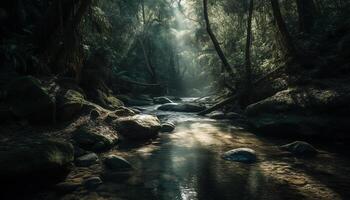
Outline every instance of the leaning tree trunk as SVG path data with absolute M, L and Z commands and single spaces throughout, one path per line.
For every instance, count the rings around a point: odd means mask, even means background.
M 250 102 L 250 97 L 252 89 L 252 79 L 251 60 L 251 46 L 252 42 L 251 38 L 252 34 L 252 18 L 254 6 L 254 0 L 250 0 L 247 23 L 247 28 L 246 33 L 247 31 L 246 40 L 245 59 L 245 78 L 244 82 L 245 82 L 244 86 L 244 90 L 241 98 L 240 99 L 240 105 L 245 106 L 249 104 Z
M 316 7 L 313 0 L 296 0 L 298 13 L 299 21 L 299 31 L 301 32 L 310 33 L 314 25 L 315 18 L 316 12 Z
M 233 76 L 233 72 L 232 68 L 223 52 L 217 39 L 211 28 L 208 13 L 208 2 L 207 0 L 203 0 L 204 13 L 204 17 L 206 25 L 206 29 L 211 39 L 215 49 L 218 55 L 222 62 L 224 68 L 226 72 L 227 72 L 232 76 Z
M 151 83 L 155 84 L 159 83 L 158 82 L 157 76 L 155 68 L 152 63 L 151 58 L 151 54 L 152 52 L 150 39 L 146 35 L 146 21 L 145 4 L 144 0 L 142 0 L 141 3 L 141 7 L 143 28 L 141 37 L 138 38 L 144 55 L 145 62 L 147 66 L 148 71 L 151 79 Z
M 292 40 L 292 38 L 290 34 L 287 29 L 285 22 L 283 18 L 280 10 L 279 1 L 277 0 L 270 0 L 271 2 L 273 14 L 281 39 L 283 47 L 285 51 L 286 56 L 291 58 L 296 61 L 297 59 L 297 52 Z

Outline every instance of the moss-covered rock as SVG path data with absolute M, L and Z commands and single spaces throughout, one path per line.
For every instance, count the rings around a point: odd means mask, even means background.
M 120 100 L 113 96 L 108 96 L 107 98 L 106 96 L 106 101 L 111 108 L 113 109 L 117 109 L 125 105 L 124 104 L 121 100 Z
M 77 91 L 73 90 L 67 90 L 57 97 L 56 96 L 57 101 L 57 105 L 56 103 L 57 109 L 57 115 L 58 119 L 65 121 L 71 119 L 79 113 L 83 107 L 83 105 L 85 101 L 85 99 L 83 95 Z
M 341 134 L 350 128 L 347 122 L 350 118 L 346 115 L 350 111 L 349 104 L 350 96 L 347 87 L 338 87 L 324 89 L 312 87 L 307 87 L 293 88 L 279 92 L 272 96 L 249 106 L 246 109 L 246 113 L 252 126 L 256 129 L 258 133 L 262 133 L 266 135 L 293 136 L 299 137 L 302 136 L 310 136 L 314 135 L 328 137 L 334 137 L 338 134 Z
M 29 140 L 21 142 L 16 142 L 16 145 L 6 147 L 0 149 L 0 175 L 5 183 L 22 184 L 31 183 L 29 184 L 43 183 L 45 184 L 54 183 L 63 180 L 70 170 L 74 157 L 74 152 L 72 144 L 63 141 L 55 140 L 42 140 L 38 139 L 36 140 Z
M 321 89 L 310 87 L 306 87 L 302 88 L 293 88 L 279 92 L 272 96 L 249 106 L 246 109 L 246 115 L 251 116 L 257 115 L 263 113 L 283 113 L 292 111 L 295 112 L 306 112 L 304 111 L 321 113 L 322 112 L 335 112 L 340 111 L 344 109 L 348 109 L 348 100 L 350 100 L 350 96 L 343 91 L 328 89 Z
M 80 128 L 73 132 L 73 136 L 72 137 L 75 142 L 82 148 L 88 150 L 96 152 L 99 152 L 107 150 L 111 148 L 116 144 L 118 140 L 118 136 L 116 134 L 106 131 L 104 134 L 101 130 L 93 129 L 95 128 L 84 127 L 80 127 Z
M 27 119 L 32 122 L 43 122 L 52 121 L 53 117 L 54 109 L 55 105 L 53 101 L 45 89 L 40 86 L 40 82 L 36 79 L 30 76 L 27 76 L 16 79 L 8 85 L 8 100 L 11 110 L 16 117 Z

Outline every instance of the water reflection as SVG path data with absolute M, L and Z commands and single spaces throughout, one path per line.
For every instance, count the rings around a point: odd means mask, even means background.
M 221 200 L 232 199 L 246 200 L 251 199 L 266 199 L 270 200 L 291 199 L 341 199 L 348 194 L 345 190 L 339 193 L 330 182 L 325 183 L 326 175 L 313 175 L 305 170 L 321 166 L 324 170 L 334 157 L 321 157 L 310 161 L 296 159 L 290 156 L 283 155 L 278 149 L 276 144 L 246 132 L 223 121 L 217 121 L 198 117 L 192 114 L 175 113 L 171 112 L 166 114 L 162 111 L 152 110 L 153 114 L 167 116 L 171 115 L 172 119 L 176 119 L 177 126 L 174 133 L 168 134 L 162 134 L 158 140 L 146 145 L 136 146 L 124 149 L 119 149 L 118 153 L 126 157 L 138 170 L 123 190 L 116 190 L 116 196 L 128 199 L 155 199 L 178 200 L 193 200 L 197 199 L 206 200 L 217 199 Z M 256 150 L 260 161 L 255 164 L 245 164 L 226 161 L 221 158 L 221 154 L 226 151 L 237 147 L 248 147 Z M 332 165 L 332 174 L 342 173 L 347 174 L 343 169 L 348 169 L 349 163 L 345 162 L 340 165 Z M 344 185 L 349 186 L 349 180 L 342 179 Z

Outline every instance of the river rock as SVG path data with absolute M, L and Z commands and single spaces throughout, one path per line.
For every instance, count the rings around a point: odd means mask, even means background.
M 40 123 L 52 121 L 53 117 L 54 109 L 55 104 L 45 89 L 40 86 L 40 82 L 36 79 L 30 76 L 26 76 L 24 77 L 18 78 L 11 82 L 8 88 L 8 99 L 10 108 L 13 114 L 18 117 L 23 118 L 35 123 Z
M 104 158 L 104 163 L 106 167 L 110 170 L 115 171 L 125 171 L 132 170 L 133 168 L 131 164 L 128 161 L 121 157 L 116 155 L 109 155 Z
M 161 104 L 172 103 L 174 102 L 169 99 L 170 98 L 164 97 L 157 97 L 153 98 L 153 103 L 157 104 Z
M 88 179 L 84 180 L 84 184 L 87 189 L 94 189 L 101 185 L 103 183 L 100 177 L 89 177 L 91 178 L 86 178 Z
M 75 142 L 82 148 L 88 150 L 96 152 L 98 152 L 110 149 L 112 147 L 116 144 L 118 140 L 118 136 L 116 134 L 108 133 L 100 133 L 96 130 L 94 130 L 88 127 L 82 127 L 73 132 L 73 136 L 72 137 Z
M 106 98 L 106 102 L 110 105 L 108 106 L 112 109 L 118 109 L 120 107 L 124 106 L 124 103 L 120 100 L 118 99 L 114 96 L 109 96 L 107 97 Z
M 57 109 L 57 116 L 59 120 L 65 121 L 70 120 L 80 112 L 83 107 L 83 104 L 85 100 L 83 95 L 80 93 L 74 90 L 68 90 L 63 92 L 56 97 L 57 101 L 56 103 Z
M 123 117 L 116 120 L 116 128 L 122 136 L 123 136 L 128 139 L 133 140 L 143 140 L 153 138 L 157 136 L 159 131 L 161 127 L 159 119 L 157 117 L 150 115 L 133 115 L 135 116 L 127 117 Z
M 174 124 L 171 122 L 166 122 L 162 124 L 161 127 L 160 131 L 163 132 L 172 132 L 175 128 L 175 124 Z
M 8 185 L 13 183 L 18 184 L 42 184 L 47 185 L 56 183 L 64 179 L 71 169 L 74 158 L 74 152 L 72 144 L 70 143 L 58 140 L 37 139 L 35 140 L 17 141 L 15 145 L 8 146 L 0 149 L 0 174 L 2 181 Z
M 168 104 L 164 104 L 159 107 L 158 106 L 158 110 L 168 111 L 183 112 L 199 112 L 204 110 L 205 108 L 204 106 L 196 105 L 198 104 L 182 103 L 166 103 Z
M 256 153 L 255 151 L 249 148 L 237 148 L 224 153 L 223 155 L 223 159 L 231 161 L 241 162 L 246 163 L 252 163 L 256 162 L 257 158 Z
M 98 162 L 99 159 L 97 155 L 98 154 L 92 153 L 88 154 L 87 154 L 77 158 L 75 163 L 76 163 L 77 166 L 82 167 L 87 167 L 94 164 Z
M 295 141 L 295 142 L 281 146 L 280 148 L 283 150 L 289 151 L 295 155 L 300 156 L 315 156 L 318 152 L 316 148 L 315 148 L 310 144 L 306 142 L 300 141 Z

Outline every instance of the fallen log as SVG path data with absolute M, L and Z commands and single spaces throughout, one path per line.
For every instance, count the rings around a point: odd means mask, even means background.
M 236 94 L 235 96 L 232 96 L 222 101 L 207 109 L 198 113 L 198 115 L 205 115 L 210 113 L 224 106 L 225 105 L 227 105 L 229 103 L 234 102 L 237 98 Z
M 205 115 L 210 113 L 228 104 L 229 103 L 231 103 L 236 100 L 238 95 L 236 93 L 236 95 L 228 97 L 228 98 L 220 102 L 205 110 L 198 113 L 198 115 Z M 284 66 L 280 66 L 282 67 L 279 67 L 274 70 L 273 70 L 262 77 L 254 82 L 253 85 L 255 86 L 259 84 L 265 80 L 271 77 L 272 77 L 280 72 L 280 71 L 284 69 Z

